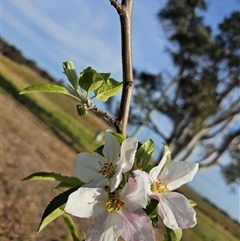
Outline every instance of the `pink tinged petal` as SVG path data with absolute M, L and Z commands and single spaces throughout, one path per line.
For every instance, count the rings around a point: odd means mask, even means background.
M 162 158 L 158 165 L 156 167 L 152 168 L 150 172 L 149 173 L 149 178 L 151 182 L 153 182 L 157 180 L 160 173 L 167 160 L 168 155 L 171 154 L 167 146 L 164 146 L 164 153 Z
M 171 162 L 170 164 L 165 166 L 160 174 L 159 179 L 164 182 L 166 181 L 167 182 L 167 186 L 171 192 L 172 189 L 173 190 L 174 190 L 186 183 L 192 181 L 193 177 L 194 177 L 198 170 L 198 165 L 197 163 L 179 162 Z
M 195 210 L 191 207 L 187 198 L 181 194 L 174 192 L 170 193 L 169 193 L 161 195 L 160 200 L 159 198 L 158 211 L 159 215 L 161 216 L 165 225 L 171 229 L 178 229 L 180 228 L 185 229 L 190 227 L 190 228 L 195 226 L 197 222 L 196 219 L 196 214 Z
M 144 182 L 143 184 L 145 187 L 146 192 L 147 190 L 148 196 L 152 194 L 150 187 L 151 187 L 151 183 L 149 179 L 149 174 L 147 172 L 140 170 L 134 170 L 133 173 L 136 176 L 134 177 L 138 177 L 142 178 L 143 183 Z
M 122 214 L 124 215 L 124 226 L 123 231 L 121 236 L 127 241 L 155 241 L 155 237 L 151 222 L 145 212 L 141 209 L 138 210 L 134 212 L 130 212 L 127 210 L 122 210 Z
M 124 222 L 123 218 L 120 213 L 114 211 L 110 213 L 106 212 L 99 216 L 100 217 L 95 218 L 94 222 L 89 228 L 87 232 L 86 241 L 117 241 L 122 232 L 124 224 Z
M 120 194 L 120 200 L 124 202 L 124 207 L 128 209 L 129 211 L 133 211 L 137 209 L 145 208 L 147 206 L 148 202 L 148 193 L 145 187 L 144 179 L 141 177 L 139 176 L 135 178 L 136 179 L 130 178 L 123 188 Z
M 131 169 L 133 165 L 135 157 L 135 154 L 137 149 L 138 143 L 136 139 L 131 137 L 132 138 L 126 138 L 128 139 L 124 140 L 121 146 L 121 154 L 120 159 L 118 163 L 119 166 L 121 166 L 122 171 L 120 172 L 125 173 Z
M 67 201 L 65 208 L 66 212 L 75 216 L 83 218 L 89 218 L 98 216 L 104 212 L 107 212 L 106 206 L 103 201 L 108 199 L 108 195 L 106 191 L 104 189 L 98 188 L 93 188 L 81 187 L 76 191 L 70 194 Z
M 120 144 L 116 137 L 110 132 L 108 130 L 105 134 L 105 138 L 106 142 L 103 149 L 103 154 L 106 159 L 105 162 L 113 163 L 114 165 L 118 163 L 120 152 Z
M 80 153 L 79 155 L 78 153 L 75 159 L 75 173 L 78 178 L 82 181 L 86 183 L 87 183 L 94 180 L 100 180 L 104 178 L 102 174 L 99 173 L 100 169 L 100 167 L 99 162 L 104 163 L 105 161 L 105 159 L 100 155 L 96 153 L 92 154 L 86 153 Z

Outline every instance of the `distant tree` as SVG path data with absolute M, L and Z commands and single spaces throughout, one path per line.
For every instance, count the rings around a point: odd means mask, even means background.
M 133 106 L 130 118 L 130 122 L 137 127 L 137 131 L 142 125 L 150 128 L 160 135 L 169 146 L 174 160 L 183 161 L 199 161 L 201 169 L 208 168 L 220 163 L 224 154 L 229 152 L 233 161 L 227 166 L 221 166 L 225 178 L 229 184 L 240 180 L 240 171 L 235 168 L 240 164 L 239 159 L 230 148 L 234 143 L 235 149 L 239 148 L 240 142 L 240 92 L 239 79 L 240 67 L 239 63 L 240 45 L 240 33 L 239 29 L 240 13 L 234 12 L 220 23 L 218 32 L 215 36 L 211 33 L 211 28 L 203 23 L 203 18 L 199 16 L 199 12 L 207 9 L 206 3 L 202 0 L 169 0 L 164 8 L 159 12 L 158 16 L 170 42 L 167 50 L 171 57 L 177 71 L 175 76 L 166 76 L 164 70 L 157 76 L 148 73 L 135 71 L 135 90 L 133 98 Z M 169 136 L 164 136 L 161 126 L 161 120 L 154 120 L 152 116 L 153 112 L 159 112 L 170 118 Z

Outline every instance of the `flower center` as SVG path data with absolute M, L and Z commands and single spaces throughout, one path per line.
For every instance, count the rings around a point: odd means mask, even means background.
M 103 164 L 100 161 L 99 164 L 101 168 L 99 172 L 100 173 L 104 176 L 104 177 L 109 179 L 110 178 L 116 173 L 115 169 L 116 165 L 115 166 L 111 163 L 107 162 Z
M 152 193 L 156 193 L 155 194 L 159 193 L 163 194 L 161 193 L 167 193 L 169 192 L 169 188 L 167 186 L 167 182 L 163 182 L 160 180 L 158 180 L 156 181 L 151 184 L 151 189 Z
M 113 194 L 108 200 L 104 201 L 105 204 L 108 212 L 110 213 L 115 210 L 115 211 L 119 211 L 122 207 L 125 204 L 118 198 L 120 197 L 116 194 Z

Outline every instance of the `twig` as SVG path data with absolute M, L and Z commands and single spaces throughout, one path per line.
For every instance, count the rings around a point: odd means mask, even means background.
M 110 0 L 110 2 L 118 12 L 120 18 L 121 30 L 122 55 L 122 60 L 123 82 L 123 88 L 119 112 L 115 125 L 117 132 L 121 133 L 126 136 L 131 100 L 134 84 L 133 78 L 132 55 L 132 32 L 131 28 L 132 22 L 132 10 L 133 0 L 122 0 L 121 4 L 116 0 Z
M 111 5 L 116 9 L 119 15 L 122 13 L 123 9 L 122 10 L 122 5 L 116 0 L 110 0 Z
M 117 121 L 116 118 L 115 118 L 107 113 L 108 112 L 105 112 L 97 107 L 98 106 L 94 105 L 90 108 L 93 110 L 102 115 L 108 120 L 115 126 L 117 125 Z

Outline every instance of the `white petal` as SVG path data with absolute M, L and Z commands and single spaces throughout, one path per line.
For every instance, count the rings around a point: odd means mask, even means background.
M 129 211 L 133 211 L 137 209 L 145 208 L 147 206 L 148 200 L 148 193 L 146 189 L 145 182 L 143 178 L 139 176 L 138 176 L 133 179 L 134 178 L 130 178 L 123 188 L 120 194 L 120 200 L 124 202 L 126 207 Z
M 106 160 L 106 162 L 113 163 L 114 165 L 118 163 L 120 152 L 120 144 L 116 137 L 110 132 L 107 131 L 105 134 L 106 143 L 105 144 L 103 150 L 103 155 L 105 156 Z
M 110 185 L 110 191 L 113 192 L 120 184 L 122 180 L 122 170 L 120 166 L 117 166 L 115 170 L 116 172 L 110 180 L 109 179 Z
M 127 241 L 155 241 L 155 238 L 151 222 L 145 212 L 141 209 L 138 210 L 134 212 L 128 212 L 127 210 L 123 210 L 122 212 L 124 216 L 124 226 L 122 234 L 122 237 Z
M 136 139 L 131 137 L 132 138 L 126 138 L 128 139 L 124 140 L 121 146 L 121 154 L 120 159 L 118 165 L 120 165 L 122 168 L 122 173 L 124 173 L 128 171 L 132 168 L 134 162 L 136 150 L 137 150 L 138 143 Z
M 191 207 L 187 198 L 181 194 L 174 192 L 170 193 L 161 195 L 161 196 L 159 200 L 158 209 L 159 214 L 163 219 L 164 224 L 171 229 L 177 229 L 182 228 L 184 229 L 195 226 L 197 222 L 196 221 L 196 214 L 195 210 Z
M 89 228 L 87 232 L 86 241 L 117 241 L 122 232 L 124 223 L 123 217 L 118 213 L 118 212 L 114 211 L 111 213 L 104 213 L 100 216 L 95 219 L 94 222 Z
M 95 217 L 99 215 L 104 212 L 108 212 L 107 211 L 106 207 L 103 201 L 108 199 L 108 195 L 106 191 L 104 189 L 98 188 L 91 188 L 81 187 L 76 191 L 70 194 L 67 201 L 65 208 L 65 211 L 68 213 L 78 217 L 85 218 Z
M 151 183 L 149 179 L 149 174 L 147 172 L 140 170 L 134 170 L 133 173 L 136 176 L 134 177 L 138 177 L 138 176 L 142 178 L 143 184 L 145 187 L 146 192 L 147 190 L 148 196 L 152 194 L 151 189 L 150 191 Z
M 86 153 L 81 153 L 77 155 L 75 159 L 75 173 L 78 178 L 82 181 L 86 183 L 87 183 L 94 180 L 100 180 L 104 178 L 102 174 L 99 173 L 100 169 L 100 167 L 99 162 L 103 163 L 106 162 L 104 158 L 100 155 L 96 153 L 92 154 Z
M 174 190 L 186 183 L 192 181 L 193 177 L 194 177 L 198 170 L 198 164 L 196 163 L 182 162 L 171 162 L 170 164 L 165 166 L 160 174 L 159 179 L 164 182 L 165 180 L 167 183 L 167 185 L 170 191 L 173 190 Z
M 151 171 L 149 173 L 149 177 L 151 182 L 153 182 L 157 180 L 160 173 L 167 160 L 168 155 L 171 154 L 167 146 L 164 146 L 164 151 L 163 156 L 161 160 L 157 166 L 151 169 Z

